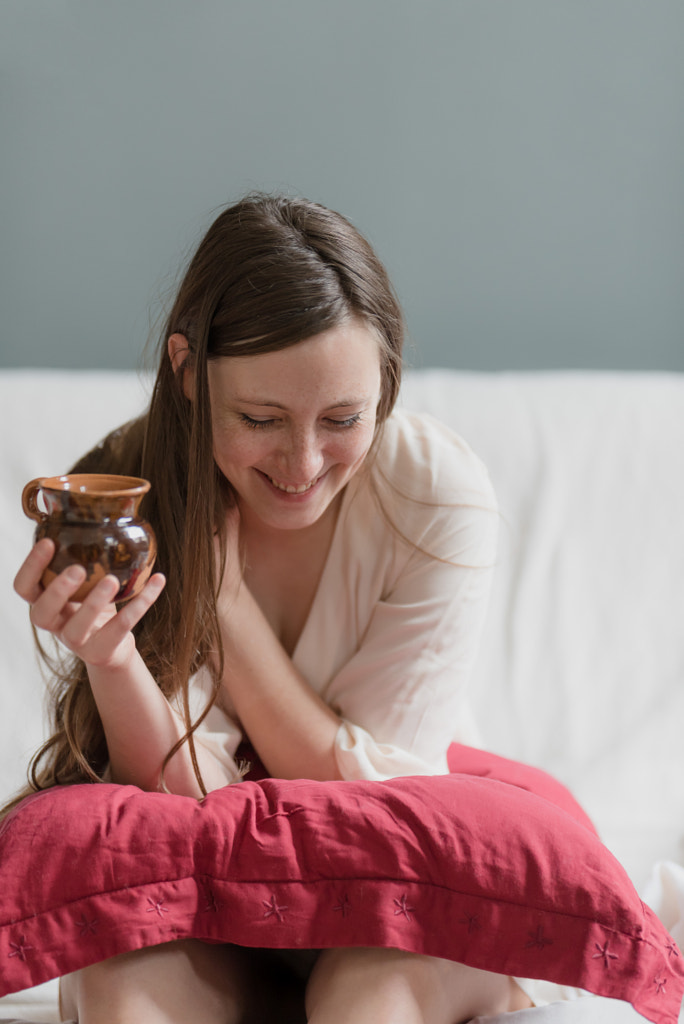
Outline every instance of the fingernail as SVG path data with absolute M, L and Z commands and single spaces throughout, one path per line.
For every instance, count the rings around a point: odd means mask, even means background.
M 65 578 L 70 582 L 79 582 L 86 574 L 84 567 L 77 564 L 75 564 L 68 567 L 64 572 Z

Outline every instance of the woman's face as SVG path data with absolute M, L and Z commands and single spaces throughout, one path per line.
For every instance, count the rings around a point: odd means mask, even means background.
M 264 527 L 290 530 L 307 528 L 336 506 L 335 499 L 362 464 L 374 438 L 381 385 L 380 352 L 377 337 L 360 321 L 351 321 L 285 349 L 252 356 L 219 358 L 208 363 L 215 461 L 236 492 L 243 521 Z

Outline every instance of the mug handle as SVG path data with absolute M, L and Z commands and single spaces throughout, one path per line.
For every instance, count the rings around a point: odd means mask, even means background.
M 40 490 L 42 481 L 41 478 L 37 478 L 26 484 L 22 493 L 22 507 L 25 515 L 39 523 L 45 519 L 46 515 L 38 509 L 36 501 L 38 493 Z

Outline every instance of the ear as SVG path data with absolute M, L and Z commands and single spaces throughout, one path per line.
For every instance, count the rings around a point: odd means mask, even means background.
M 186 336 L 176 333 L 169 337 L 167 345 L 168 352 L 174 374 L 182 373 L 182 384 L 185 397 L 192 401 L 194 390 L 194 373 L 192 367 L 184 365 L 189 354 L 189 347 Z

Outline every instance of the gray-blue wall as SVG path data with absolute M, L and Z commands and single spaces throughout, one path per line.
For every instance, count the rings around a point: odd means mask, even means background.
M 480 369 L 581 367 L 684 369 L 684 3 L 677 0 L 211 0 L 0 0 L 0 342 L 3 366 L 135 367 L 160 301 L 190 248 L 221 205 L 252 188 L 286 188 L 341 210 L 369 236 L 390 269 L 408 316 L 413 343 L 412 364 Z

